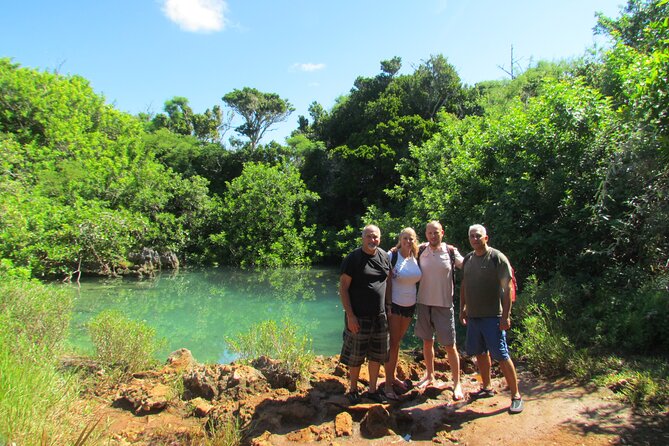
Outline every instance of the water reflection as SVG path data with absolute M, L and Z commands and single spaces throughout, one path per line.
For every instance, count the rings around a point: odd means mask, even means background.
M 338 353 L 341 346 L 341 332 L 343 325 L 343 315 L 337 291 L 338 276 L 336 269 L 287 269 L 267 271 L 248 271 L 231 268 L 212 268 L 177 272 L 177 274 L 163 274 L 152 280 L 108 279 L 82 281 L 80 288 L 72 286 L 75 296 L 75 312 L 70 339 L 75 346 L 90 352 L 91 346 L 85 327 L 86 322 L 103 310 L 116 309 L 132 319 L 145 321 L 156 329 L 158 335 L 167 339 L 166 351 L 160 352 L 162 360 L 174 349 L 185 347 L 192 351 L 197 360 L 203 362 L 230 362 L 234 358 L 227 349 L 226 338 L 248 330 L 250 326 L 264 320 L 271 319 L 278 321 L 285 318 L 295 321 L 313 340 L 314 353 L 328 355 Z

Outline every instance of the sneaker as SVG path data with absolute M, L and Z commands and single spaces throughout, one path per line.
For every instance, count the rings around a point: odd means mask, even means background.
M 511 400 L 511 404 L 509 408 L 509 412 L 512 413 L 520 413 L 524 410 L 524 405 L 523 401 L 521 397 L 517 397 L 519 398 L 514 398 Z

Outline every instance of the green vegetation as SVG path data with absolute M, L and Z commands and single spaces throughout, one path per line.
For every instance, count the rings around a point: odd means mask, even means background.
M 94 345 L 96 359 L 102 364 L 114 370 L 118 370 L 124 373 L 130 374 L 144 370 L 156 364 L 155 357 L 157 352 L 161 347 L 161 341 L 156 339 L 154 329 L 143 322 L 130 320 L 118 311 L 108 310 L 100 313 L 91 320 L 88 325 L 89 333 Z
M 88 408 L 73 404 L 77 394 L 76 379 L 66 375 L 58 368 L 58 362 L 70 317 L 71 301 L 67 293 L 60 293 L 37 282 L 13 277 L 17 272 L 11 269 L 0 274 L 0 440 L 9 444 L 35 445 L 54 444 L 75 444 L 78 437 L 86 428 L 85 422 L 91 418 Z
M 236 339 L 227 339 L 231 351 L 239 355 L 241 361 L 249 362 L 254 359 L 264 356 L 280 361 L 282 370 L 290 374 L 295 374 L 301 378 L 306 378 L 314 359 L 310 339 L 299 332 L 299 328 L 289 320 L 285 319 L 279 323 L 269 320 L 253 326 L 246 332 L 238 335 Z
M 221 423 L 217 424 L 216 427 L 210 427 L 207 437 L 204 443 L 204 446 L 238 446 L 242 444 L 243 438 L 243 430 L 238 419 L 232 416 L 227 418 Z
M 0 354 L 2 363 L 0 417 L 2 440 L 22 440 L 33 434 L 57 435 L 52 421 L 66 410 L 68 382 L 56 369 L 53 362 L 69 323 L 70 300 L 47 292 L 29 277 L 74 280 L 80 274 L 118 275 L 132 264 L 131 256 L 145 248 L 176 255 L 185 264 L 225 264 L 249 267 L 304 266 L 314 262 L 337 263 L 355 244 L 360 226 L 373 221 L 382 228 L 386 248 L 399 228 L 410 225 L 420 229 L 430 218 L 442 221 L 449 241 L 467 251 L 467 227 L 474 222 L 488 226 L 492 245 L 509 255 L 521 284 L 513 327 L 514 346 L 535 372 L 566 374 L 611 385 L 640 410 L 665 410 L 669 403 L 667 368 L 669 341 L 664 327 L 669 313 L 669 0 L 630 0 L 616 19 L 600 16 L 597 32 L 610 37 L 610 46 L 577 60 L 535 64 L 513 79 L 466 86 L 443 55 L 431 55 L 408 74 L 400 74 L 401 58 L 381 61 L 379 75 L 354 79 L 352 89 L 329 110 L 314 102 L 286 143 L 259 143 L 264 131 L 293 112 L 289 101 L 248 87 L 221 96 L 227 110 L 216 104 L 202 114 L 193 111 L 184 97 L 167 98 L 163 114 L 131 116 L 114 109 L 83 78 L 25 69 L 7 59 L 0 59 Z M 151 357 L 154 339 L 149 328 L 105 314 L 90 326 L 103 360 L 133 371 L 146 365 L 132 362 Z M 295 327 L 266 323 L 232 344 L 245 359 L 267 354 L 304 374 L 311 348 Z M 45 411 L 28 419 L 44 424 L 22 425 L 4 402 L 26 397 L 8 390 L 33 388 L 45 404 L 19 404 Z M 226 143 L 232 112 L 240 113 L 247 120 Z M 134 343 L 125 343 L 119 327 L 132 331 Z M 656 357 L 658 363 L 647 369 L 643 358 Z M 36 359 L 43 365 L 38 373 L 33 370 Z

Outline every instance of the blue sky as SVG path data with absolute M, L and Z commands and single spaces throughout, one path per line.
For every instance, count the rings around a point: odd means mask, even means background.
M 298 114 L 308 116 L 307 106 L 315 100 L 329 110 L 338 96 L 349 92 L 357 76 L 373 77 L 380 72 L 380 61 L 401 56 L 405 74 L 432 55 L 444 54 L 466 84 L 508 77 L 499 66 L 509 69 L 511 45 L 520 67 L 525 68 L 532 62 L 578 57 L 595 44 L 605 43 L 591 31 L 596 24 L 595 11 L 617 18 L 622 0 L 479 0 L 353 0 L 326 2 L 315 0 L 76 0 L 60 1 L 30 0 L 0 0 L 0 57 L 9 57 L 22 66 L 82 76 L 89 80 L 93 89 L 120 110 L 135 114 L 141 112 L 161 112 L 165 101 L 175 96 L 185 96 L 196 113 L 221 104 L 222 95 L 247 86 L 278 94 L 297 108 L 287 122 L 265 136 L 280 142 L 296 127 Z

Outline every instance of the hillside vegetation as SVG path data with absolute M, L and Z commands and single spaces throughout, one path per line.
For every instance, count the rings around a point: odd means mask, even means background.
M 630 0 L 617 18 L 600 17 L 597 31 L 610 37 L 610 47 L 571 61 L 537 63 L 513 79 L 464 85 L 444 55 L 431 55 L 410 74 L 400 74 L 401 58 L 381 61 L 379 75 L 354 79 L 352 89 L 329 110 L 314 102 L 286 143 L 258 144 L 265 130 L 294 110 L 286 99 L 248 87 L 221 96 L 224 107 L 216 105 L 200 114 L 193 111 L 184 97 L 167 99 L 162 114 L 133 116 L 116 110 L 81 77 L 28 69 L 9 59 L 0 59 L 0 269 L 5 285 L 16 291 L 0 295 L 0 347 L 17 351 L 2 360 L 30 367 L 32 356 L 60 343 L 66 316 L 56 321 L 55 341 L 31 333 L 46 320 L 21 319 L 21 296 L 48 303 L 52 297 L 29 278 L 75 280 L 81 274 L 115 275 L 132 265 L 133 254 L 145 248 L 176 255 L 184 265 L 230 265 L 269 268 L 320 263 L 335 264 L 358 243 L 359 229 L 367 222 L 381 226 L 384 247 L 390 247 L 401 227 L 412 226 L 420 233 L 429 219 L 441 220 L 448 240 L 467 252 L 467 227 L 475 222 L 487 225 L 493 246 L 508 254 L 521 282 L 514 323 L 514 346 L 535 372 L 623 383 L 621 392 L 641 410 L 666 410 L 669 298 L 669 1 Z M 246 124 L 230 129 L 230 112 L 244 116 Z M 0 374 L 0 399 L 10 386 Z

